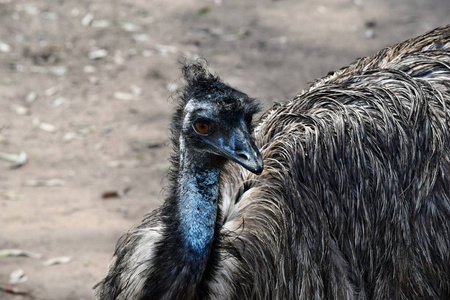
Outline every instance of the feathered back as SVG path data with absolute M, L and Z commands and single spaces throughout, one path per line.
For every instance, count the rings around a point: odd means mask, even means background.
M 372 57 L 365 58 L 318 81 L 309 89 L 287 103 L 275 106 L 264 114 L 255 132 L 255 138 L 264 158 L 265 170 L 259 178 L 251 176 L 246 188 L 241 191 L 238 204 L 225 209 L 229 212 L 222 230 L 233 258 L 226 260 L 225 267 L 236 275 L 233 279 L 222 278 L 234 283 L 232 291 L 246 298 L 271 299 L 448 299 L 450 295 L 450 117 L 450 25 L 384 50 Z

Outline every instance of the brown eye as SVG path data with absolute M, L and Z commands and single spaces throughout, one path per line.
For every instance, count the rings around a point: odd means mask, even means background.
M 206 122 L 198 122 L 194 124 L 195 129 L 198 133 L 203 134 L 207 134 L 210 130 L 210 123 Z

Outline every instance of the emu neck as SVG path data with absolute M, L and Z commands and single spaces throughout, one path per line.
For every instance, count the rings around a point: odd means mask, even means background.
M 157 247 L 154 260 L 154 270 L 147 279 L 142 299 L 197 299 L 201 292 L 201 286 L 207 266 L 210 260 L 214 239 L 215 225 L 218 213 L 219 179 L 223 163 L 215 159 L 213 163 L 211 157 L 201 155 L 197 152 L 186 147 L 182 138 L 180 137 L 179 161 L 174 161 L 178 168 L 173 185 L 172 193 L 163 206 L 162 215 L 162 221 L 166 224 L 163 237 Z
M 179 184 L 179 203 L 178 207 L 181 237 L 183 250 L 189 260 L 198 262 L 201 266 L 207 259 L 213 242 L 215 225 L 217 214 L 217 204 L 219 192 L 219 185 L 220 167 L 208 164 L 205 159 L 196 159 L 190 155 L 185 150 L 181 157 Z

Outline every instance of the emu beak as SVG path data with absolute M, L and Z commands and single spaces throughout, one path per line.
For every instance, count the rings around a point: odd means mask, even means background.
M 263 162 L 262 156 L 252 139 L 249 133 L 245 130 L 235 129 L 230 135 L 227 142 L 222 140 L 220 149 L 224 156 L 234 161 L 242 166 L 251 172 L 258 175 L 262 173 L 264 167 Z

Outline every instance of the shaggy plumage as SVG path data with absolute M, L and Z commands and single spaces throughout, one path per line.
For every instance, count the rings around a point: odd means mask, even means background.
M 365 58 L 318 81 L 291 101 L 276 105 L 263 114 L 254 131 L 254 139 L 264 159 L 264 172 L 259 176 L 252 174 L 236 164 L 220 165 L 219 204 L 212 244 L 202 269 L 193 275 L 190 265 L 175 255 L 180 247 L 169 235 L 167 228 L 175 228 L 172 220 L 177 219 L 176 196 L 171 193 L 162 208 L 154 211 L 136 228 L 132 230 L 119 241 L 108 275 L 97 287 L 97 294 L 100 299 L 364 299 L 450 299 L 450 25 L 381 51 L 374 56 Z M 171 190 L 178 190 L 179 153 L 177 121 L 186 102 L 182 101 L 174 120 L 175 151 Z M 251 99 L 232 89 L 233 97 Z M 168 271 L 164 264 L 174 268 L 170 275 L 162 273 Z

